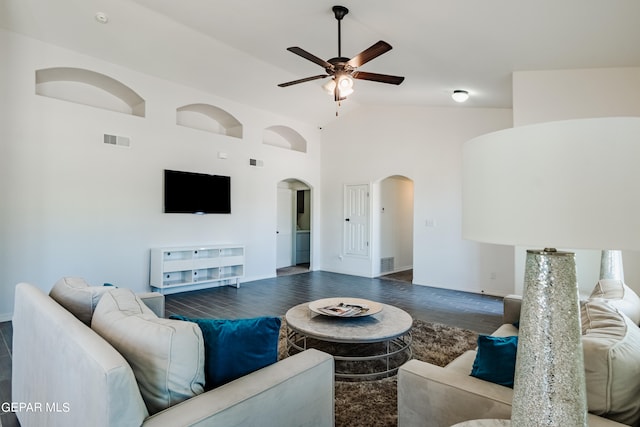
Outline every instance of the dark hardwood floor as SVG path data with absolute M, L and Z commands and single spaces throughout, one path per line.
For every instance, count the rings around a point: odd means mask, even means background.
M 12 331 L 11 322 L 2 322 L 0 325 L 0 405 L 6 402 L 11 402 L 11 369 Z M 0 427 L 9 427 L 20 426 L 14 414 L 10 412 L 6 412 L 0 407 Z
M 240 318 L 268 315 L 284 315 L 288 309 L 297 304 L 322 298 L 342 296 L 368 299 L 399 307 L 411 314 L 413 318 L 431 322 L 436 322 L 473 330 L 480 333 L 492 333 L 502 322 L 502 298 L 490 296 L 416 285 L 394 278 L 367 278 L 317 271 L 283 276 L 241 284 L 240 288 L 222 287 L 176 294 L 166 296 L 166 316 L 177 314 L 192 317 Z M 0 402 L 11 402 L 11 362 L 12 328 L 10 322 L 2 322 L 0 326 Z M 0 411 L 0 427 L 19 426 L 14 414 Z
M 368 299 L 400 307 L 418 319 L 461 327 L 483 333 L 492 333 L 502 322 L 502 298 L 416 285 L 410 283 L 382 278 L 373 279 L 327 272 L 318 271 L 279 277 L 241 284 L 239 289 L 232 287 L 221 287 L 166 296 L 166 315 L 179 314 L 191 317 L 239 318 L 269 315 L 284 315 L 288 309 L 297 304 L 322 298 L 341 296 Z

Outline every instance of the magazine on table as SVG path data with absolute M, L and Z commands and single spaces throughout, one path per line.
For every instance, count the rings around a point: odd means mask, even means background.
M 329 305 L 329 306 L 319 308 L 318 310 L 325 314 L 333 316 L 346 317 L 358 316 L 368 311 L 369 307 L 366 305 L 362 304 L 342 303 L 341 303 Z

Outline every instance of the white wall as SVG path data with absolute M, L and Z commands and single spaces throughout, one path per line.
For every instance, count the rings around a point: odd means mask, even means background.
M 634 116 L 640 115 L 640 97 L 637 92 L 640 87 L 640 68 L 609 68 L 547 71 L 522 71 L 513 73 L 513 110 L 514 126 L 553 121 L 593 117 Z
M 324 270 L 367 276 L 373 275 L 372 259 L 364 260 L 344 256 L 342 249 L 343 205 L 343 185 L 348 184 L 372 184 L 383 178 L 394 175 L 404 176 L 414 181 L 413 257 L 414 283 L 418 284 L 502 295 L 513 292 L 513 248 L 465 241 L 461 236 L 461 147 L 465 141 L 484 133 L 512 127 L 512 112 L 508 109 L 382 107 L 363 108 L 340 117 L 322 130 L 322 198 L 323 252 L 320 266 Z M 433 221 L 435 227 L 426 227 L 427 220 Z
M 0 32 L 0 181 L 0 320 L 8 320 L 12 311 L 13 290 L 16 283 L 29 280 L 47 292 L 59 276 L 80 275 L 95 285 L 107 282 L 137 290 L 148 290 L 149 270 L 149 251 L 150 247 L 232 242 L 246 244 L 246 281 L 275 275 L 276 184 L 283 179 L 296 178 L 307 183 L 317 191 L 320 187 L 320 132 L 313 127 L 227 100 L 5 31 Z M 49 67 L 79 67 L 105 74 L 132 88 L 146 100 L 146 117 L 142 118 L 36 95 L 35 90 L 35 70 Z M 198 215 L 162 214 L 162 172 L 164 168 L 230 175 L 232 188 L 232 215 Z M 244 124 L 243 139 L 238 139 L 176 125 L 176 108 L 193 103 L 213 104 L 229 112 Z M 276 124 L 292 127 L 307 140 L 308 154 L 262 144 L 263 129 Z M 131 148 L 106 145 L 102 140 L 104 132 L 131 137 Z M 321 202 L 314 199 L 314 232 L 321 233 L 317 215 Z M 249 158 L 263 160 L 264 167 L 249 167 Z M 314 239 L 313 254 L 319 254 L 320 237 Z M 228 153 L 228 159 L 218 159 L 217 152 Z
M 627 116 L 640 116 L 640 73 L 640 68 L 613 68 L 543 71 L 527 71 L 513 73 L 513 106 L 514 126 L 519 126 L 543 122 L 594 117 Z M 579 289 L 582 294 L 589 295 L 599 277 L 600 251 L 576 250 L 576 261 Z M 625 282 L 633 289 L 640 293 L 640 252 L 623 251 Z M 524 267 L 526 257 L 525 248 L 516 248 L 515 269 L 516 292 L 521 294 L 523 289 Z M 594 201 L 594 209 L 615 208 L 615 200 Z

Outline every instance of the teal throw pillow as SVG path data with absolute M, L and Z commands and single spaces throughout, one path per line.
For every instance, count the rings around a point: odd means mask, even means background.
M 517 348 L 518 336 L 500 337 L 485 335 L 478 336 L 478 348 L 476 357 L 473 366 L 471 376 L 505 386 L 513 388 Z
M 170 316 L 170 318 L 193 322 L 199 325 L 203 335 L 205 347 L 205 371 L 206 389 L 209 390 L 234 380 L 276 362 L 278 355 L 278 343 L 281 321 L 280 317 L 262 317 L 247 319 L 228 320 L 218 319 L 193 319 L 182 316 Z

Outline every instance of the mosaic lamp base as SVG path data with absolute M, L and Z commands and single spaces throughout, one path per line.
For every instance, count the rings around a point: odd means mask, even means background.
M 568 426 L 587 426 L 587 406 L 578 289 L 576 277 L 575 254 L 568 252 L 560 252 L 553 249 L 546 249 L 541 251 L 527 251 L 524 292 L 521 312 L 511 421 L 514 427 Z

